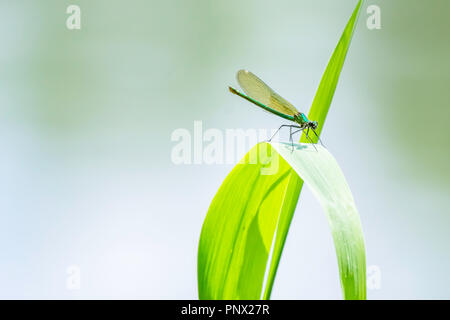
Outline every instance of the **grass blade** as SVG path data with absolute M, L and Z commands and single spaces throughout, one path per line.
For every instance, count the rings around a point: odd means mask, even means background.
M 296 208 L 281 205 L 280 198 L 284 197 L 287 202 L 294 203 L 298 196 L 295 192 L 295 188 L 288 188 L 291 177 L 298 174 L 309 186 L 320 202 L 327 216 L 335 244 L 344 297 L 348 299 L 365 299 L 365 255 L 361 224 L 350 190 L 340 169 L 333 157 L 325 148 L 317 146 L 317 150 L 309 144 L 297 145 L 293 153 L 290 144 L 262 143 L 253 148 L 247 155 L 242 164 L 237 165 L 225 180 L 212 202 L 203 226 L 200 240 L 198 256 L 198 282 L 200 299 L 261 299 L 264 276 L 272 241 L 279 217 L 287 211 L 292 211 Z
M 308 116 L 309 119 L 318 121 L 319 125 L 316 131 L 319 136 L 322 130 L 337 84 L 356 25 L 357 20 L 362 4 L 362 0 L 360 0 L 357 5 L 352 14 L 331 57 L 320 83 Z M 281 256 L 292 219 L 294 211 L 286 210 L 280 217 L 275 240 L 271 264 L 269 271 L 264 295 L 263 299 L 270 299 L 272 289 Z M 293 189 L 293 193 L 300 195 L 303 184 L 303 182 L 297 174 L 291 177 L 288 187 L 286 188 Z M 298 200 L 298 196 L 293 203 L 283 203 L 282 207 L 296 207 Z M 306 135 L 302 135 L 300 142 L 307 143 Z M 317 143 L 318 138 L 314 136 L 312 140 Z
M 366 278 L 365 249 L 362 229 L 358 213 L 351 193 L 344 176 L 337 163 L 330 153 L 324 148 L 318 145 L 314 147 L 309 144 L 296 145 L 293 153 L 290 144 L 271 143 L 272 147 L 284 158 L 309 187 L 318 199 L 326 214 L 333 238 L 337 257 L 344 299 L 366 299 Z
M 198 286 L 200 299 L 260 299 L 265 284 L 263 299 L 269 299 L 280 259 L 294 211 L 304 182 L 294 169 L 298 170 L 309 184 L 318 183 L 320 170 L 313 169 L 313 163 L 306 167 L 308 172 L 302 174 L 304 167 L 297 163 L 305 163 L 295 158 L 284 160 L 267 144 L 258 144 L 244 158 L 245 164 L 238 164 L 227 177 L 214 198 L 209 209 L 202 229 L 198 252 Z M 318 196 L 327 214 L 335 243 L 344 297 L 346 299 L 366 299 L 364 246 L 358 218 L 352 198 L 345 198 L 353 204 L 347 207 L 351 219 L 346 221 L 341 209 L 337 215 L 330 210 L 329 202 L 324 201 L 326 195 Z M 359 1 L 344 31 L 324 73 L 310 111 L 308 118 L 319 122 L 318 134 L 322 130 L 354 30 L 362 1 Z M 337 176 L 337 165 L 332 166 L 329 156 L 326 161 L 325 152 L 318 151 L 325 158 L 323 164 L 325 172 L 327 167 Z M 302 160 L 308 158 L 298 155 L 306 153 L 304 148 L 293 153 Z M 266 284 L 263 283 L 267 262 L 270 266 Z M 277 161 L 277 173 L 265 174 L 274 165 Z M 348 189 L 344 180 L 337 185 Z M 273 242 L 272 261 L 268 261 Z M 274 145 L 279 151 L 283 155 L 282 147 Z M 316 196 L 322 190 L 316 185 Z M 305 136 L 301 136 L 301 142 L 306 142 Z M 260 148 L 267 150 L 261 153 Z
M 323 75 L 308 115 L 308 119 L 318 121 L 318 127 L 316 131 L 319 136 L 325 123 L 325 122 L 328 111 L 332 101 L 339 78 L 355 29 L 358 16 L 361 8 L 362 0 L 360 0 L 357 5 L 345 28 L 337 45 L 332 55 L 325 71 Z M 308 142 L 304 133 L 301 138 L 301 142 Z M 314 142 L 318 142 L 317 136 L 312 137 Z
M 257 145 L 246 155 L 243 161 L 234 168 L 226 178 L 213 199 L 203 225 L 198 250 L 198 287 L 200 299 L 260 299 L 267 262 L 275 230 L 280 213 L 289 210 L 288 206 L 283 206 L 279 199 L 286 199 L 290 204 L 299 196 L 286 188 L 294 170 L 285 161 L 275 162 L 279 157 L 272 158 L 269 145 Z

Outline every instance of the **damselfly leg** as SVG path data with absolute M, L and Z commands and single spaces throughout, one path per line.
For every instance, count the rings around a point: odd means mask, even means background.
M 305 135 L 309 142 L 312 144 L 316 151 L 318 151 L 315 145 L 315 144 L 309 136 L 309 132 L 310 128 L 307 128 L 306 135 Z
M 312 130 L 314 134 L 315 134 L 318 139 L 318 140 L 323 147 L 326 148 L 323 143 L 322 141 L 315 131 L 316 130 Z
M 290 140 L 291 142 L 292 138 L 293 133 L 291 133 L 292 128 L 296 128 L 301 129 L 296 131 L 297 132 L 303 130 L 303 128 L 299 126 L 295 125 L 281 125 L 275 132 L 267 142 L 271 142 L 271 141 L 274 137 L 280 130 L 281 128 L 286 127 L 290 127 Z
M 291 145 L 292 151 L 294 150 L 293 135 L 297 134 L 299 132 L 304 131 L 305 127 L 294 125 L 281 125 L 275 132 L 267 142 L 271 142 L 271 141 L 280 130 L 284 127 L 289 127 L 289 141 Z M 317 151 L 315 144 L 309 135 L 309 130 L 311 129 L 313 132 L 317 137 L 320 143 L 324 146 L 322 142 L 315 131 L 313 129 L 309 128 L 306 128 L 306 129 L 305 136 L 307 140 L 311 143 L 316 150 Z M 293 129 L 298 129 L 294 131 L 293 130 Z

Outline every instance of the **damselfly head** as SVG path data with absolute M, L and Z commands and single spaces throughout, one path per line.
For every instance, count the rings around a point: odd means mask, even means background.
M 308 125 L 311 129 L 316 130 L 318 126 L 318 122 L 316 121 L 310 121 L 308 124 Z

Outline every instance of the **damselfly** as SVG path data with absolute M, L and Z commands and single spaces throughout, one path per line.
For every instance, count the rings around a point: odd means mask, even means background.
M 312 144 L 313 142 L 309 136 L 310 129 L 318 138 L 316 131 L 318 125 L 317 121 L 310 121 L 304 113 L 300 112 L 290 103 L 278 94 L 254 74 L 246 70 L 239 70 L 237 73 L 237 80 L 240 86 L 246 94 L 244 94 L 229 86 L 229 91 L 243 98 L 265 110 L 283 118 L 292 121 L 296 123 L 296 125 L 281 125 L 269 141 L 270 141 L 281 128 L 286 127 L 290 127 L 290 140 L 292 143 L 292 135 L 300 131 L 306 130 L 306 137 Z M 291 130 L 296 129 L 294 132 Z

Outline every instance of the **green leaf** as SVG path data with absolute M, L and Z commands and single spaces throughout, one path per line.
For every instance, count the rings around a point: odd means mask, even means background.
M 278 218 L 283 210 L 295 210 L 287 206 L 281 207 L 280 199 L 285 199 L 291 203 L 298 198 L 298 193 L 294 193 L 292 188 L 286 188 L 294 171 L 286 161 L 275 161 L 282 158 L 271 156 L 271 150 L 269 145 L 256 145 L 231 172 L 220 187 L 211 204 L 204 222 L 201 234 L 198 252 L 198 287 L 200 299 L 260 299 L 266 266 Z
M 329 152 L 323 147 L 304 144 L 296 144 L 293 152 L 290 144 L 262 143 L 253 148 L 228 176 L 213 199 L 202 229 L 198 255 L 198 282 L 200 299 L 260 299 L 263 286 L 263 280 L 272 242 L 279 216 L 296 208 L 281 205 L 280 197 L 293 204 L 298 197 L 294 188 L 289 188 L 289 180 L 298 174 L 309 186 L 320 202 L 327 216 L 335 244 L 344 296 L 351 299 L 365 298 L 365 253 L 361 226 L 351 192 L 339 167 Z
M 339 78 L 354 32 L 360 11 L 362 0 L 360 0 L 357 5 L 345 28 L 337 45 L 332 55 L 321 80 L 310 110 L 308 115 L 308 119 L 318 121 L 318 127 L 316 131 L 319 136 L 323 128 L 328 111 L 332 101 Z M 304 133 L 301 138 L 301 142 L 308 142 Z M 313 141 L 317 142 L 318 140 L 316 136 L 311 136 Z
M 307 147 L 298 149 L 293 154 L 300 159 L 292 159 L 285 155 L 287 162 L 267 144 L 258 144 L 246 155 L 242 164 L 237 165 L 228 176 L 213 199 L 203 226 L 198 251 L 198 286 L 200 299 L 269 299 L 283 248 L 302 187 L 303 181 L 294 169 L 302 171 L 301 175 L 307 183 L 318 183 L 322 174 L 329 172 L 332 181 L 343 174 L 338 174 L 329 154 L 318 147 L 318 156 L 322 157 L 323 173 L 302 155 L 310 151 Z M 335 243 L 344 299 L 366 299 L 364 249 L 360 227 L 352 239 L 351 234 L 357 227 L 357 214 L 354 205 L 346 207 L 349 219 L 347 223 L 341 206 L 337 214 L 330 211 L 329 202 L 324 202 L 327 196 L 320 193 L 319 199 L 329 219 Z M 360 0 L 347 25 L 324 73 L 310 111 L 308 118 L 319 122 L 318 134 L 321 132 L 353 34 L 362 1 Z M 326 190 L 324 185 L 316 185 L 315 195 Z M 346 186 L 345 180 L 338 181 L 329 188 Z M 346 190 L 334 190 L 334 194 L 348 195 Z M 265 270 L 269 262 L 269 269 L 266 283 L 264 284 Z M 273 249 L 272 260 L 268 262 L 271 247 Z M 305 136 L 301 136 L 301 142 L 306 142 Z M 283 149 L 279 147 L 279 153 L 283 154 Z M 278 169 L 273 173 L 274 165 Z
M 358 16 L 360 12 L 362 1 L 360 0 L 350 18 L 331 57 L 320 83 L 308 116 L 309 120 L 317 120 L 319 125 L 316 131 L 319 136 L 322 130 L 337 84 L 353 35 L 355 29 Z M 283 210 L 283 213 L 280 217 L 275 240 L 271 263 L 267 279 L 267 283 L 264 295 L 264 299 L 270 299 L 271 292 L 281 256 L 293 216 L 294 211 L 287 210 Z M 294 193 L 300 194 L 304 182 L 297 176 L 292 176 L 287 187 L 290 189 L 294 189 Z M 283 202 L 282 207 L 286 206 L 290 208 L 297 206 L 298 197 L 290 202 L 279 200 Z M 306 135 L 302 135 L 300 142 L 307 143 Z M 319 139 L 314 135 L 310 135 L 314 143 Z
M 284 158 L 309 187 L 320 202 L 328 220 L 335 246 L 344 299 L 366 299 L 366 271 L 364 242 L 362 228 L 354 200 L 343 174 L 333 156 L 324 148 L 319 145 L 313 146 L 306 144 L 297 145 L 293 153 L 290 144 L 282 144 L 272 143 L 272 147 Z

